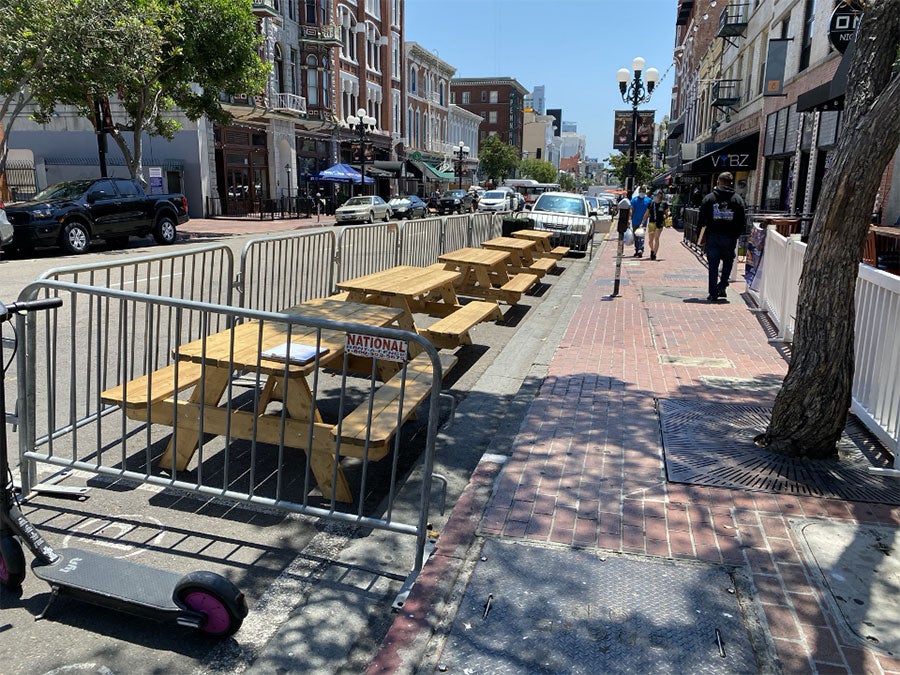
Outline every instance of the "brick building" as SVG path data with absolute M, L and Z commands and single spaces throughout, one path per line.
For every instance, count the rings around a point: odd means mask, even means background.
M 479 131 L 480 142 L 489 135 L 496 135 L 504 142 L 516 148 L 520 156 L 523 149 L 524 103 L 529 91 L 513 78 L 456 78 L 451 81 L 451 102 L 484 118 Z

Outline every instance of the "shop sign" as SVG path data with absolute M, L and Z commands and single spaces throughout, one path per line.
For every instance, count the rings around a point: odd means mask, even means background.
M 750 153 L 724 153 L 719 155 L 714 155 L 711 159 L 716 170 L 725 170 L 729 169 L 740 170 L 755 170 L 756 159 L 754 155 Z
M 862 16 L 862 7 L 854 0 L 843 0 L 835 9 L 832 15 L 829 26 L 829 40 L 836 50 L 843 54 L 854 39 L 855 34 Z

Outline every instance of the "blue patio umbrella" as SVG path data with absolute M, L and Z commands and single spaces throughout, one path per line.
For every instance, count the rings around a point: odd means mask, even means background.
M 346 182 L 360 183 L 362 178 L 362 174 L 348 165 L 342 163 L 338 163 L 318 173 L 315 177 L 316 180 L 321 181 Z M 374 183 L 374 179 L 369 176 L 365 176 L 365 184 Z

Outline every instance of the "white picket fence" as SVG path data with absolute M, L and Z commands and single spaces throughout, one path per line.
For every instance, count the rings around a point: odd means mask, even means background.
M 894 455 L 894 469 L 889 472 L 900 477 L 900 348 L 900 277 L 860 264 L 856 290 L 856 334 L 855 371 L 852 395 L 852 410 Z M 762 276 L 755 290 L 747 289 L 760 308 L 768 314 L 778 331 L 775 341 L 791 342 L 793 338 L 800 279 L 806 247 L 797 234 L 787 238 L 778 234 L 773 225 L 767 231 L 761 269 L 756 273 Z

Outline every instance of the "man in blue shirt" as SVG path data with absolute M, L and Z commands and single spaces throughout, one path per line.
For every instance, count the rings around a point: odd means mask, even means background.
M 639 186 L 638 195 L 631 200 L 631 219 L 632 227 L 635 231 L 640 227 L 646 228 L 649 213 L 648 209 L 652 200 L 647 195 L 646 186 Z M 642 258 L 644 247 L 644 237 L 639 237 L 635 236 L 635 250 L 634 257 Z

